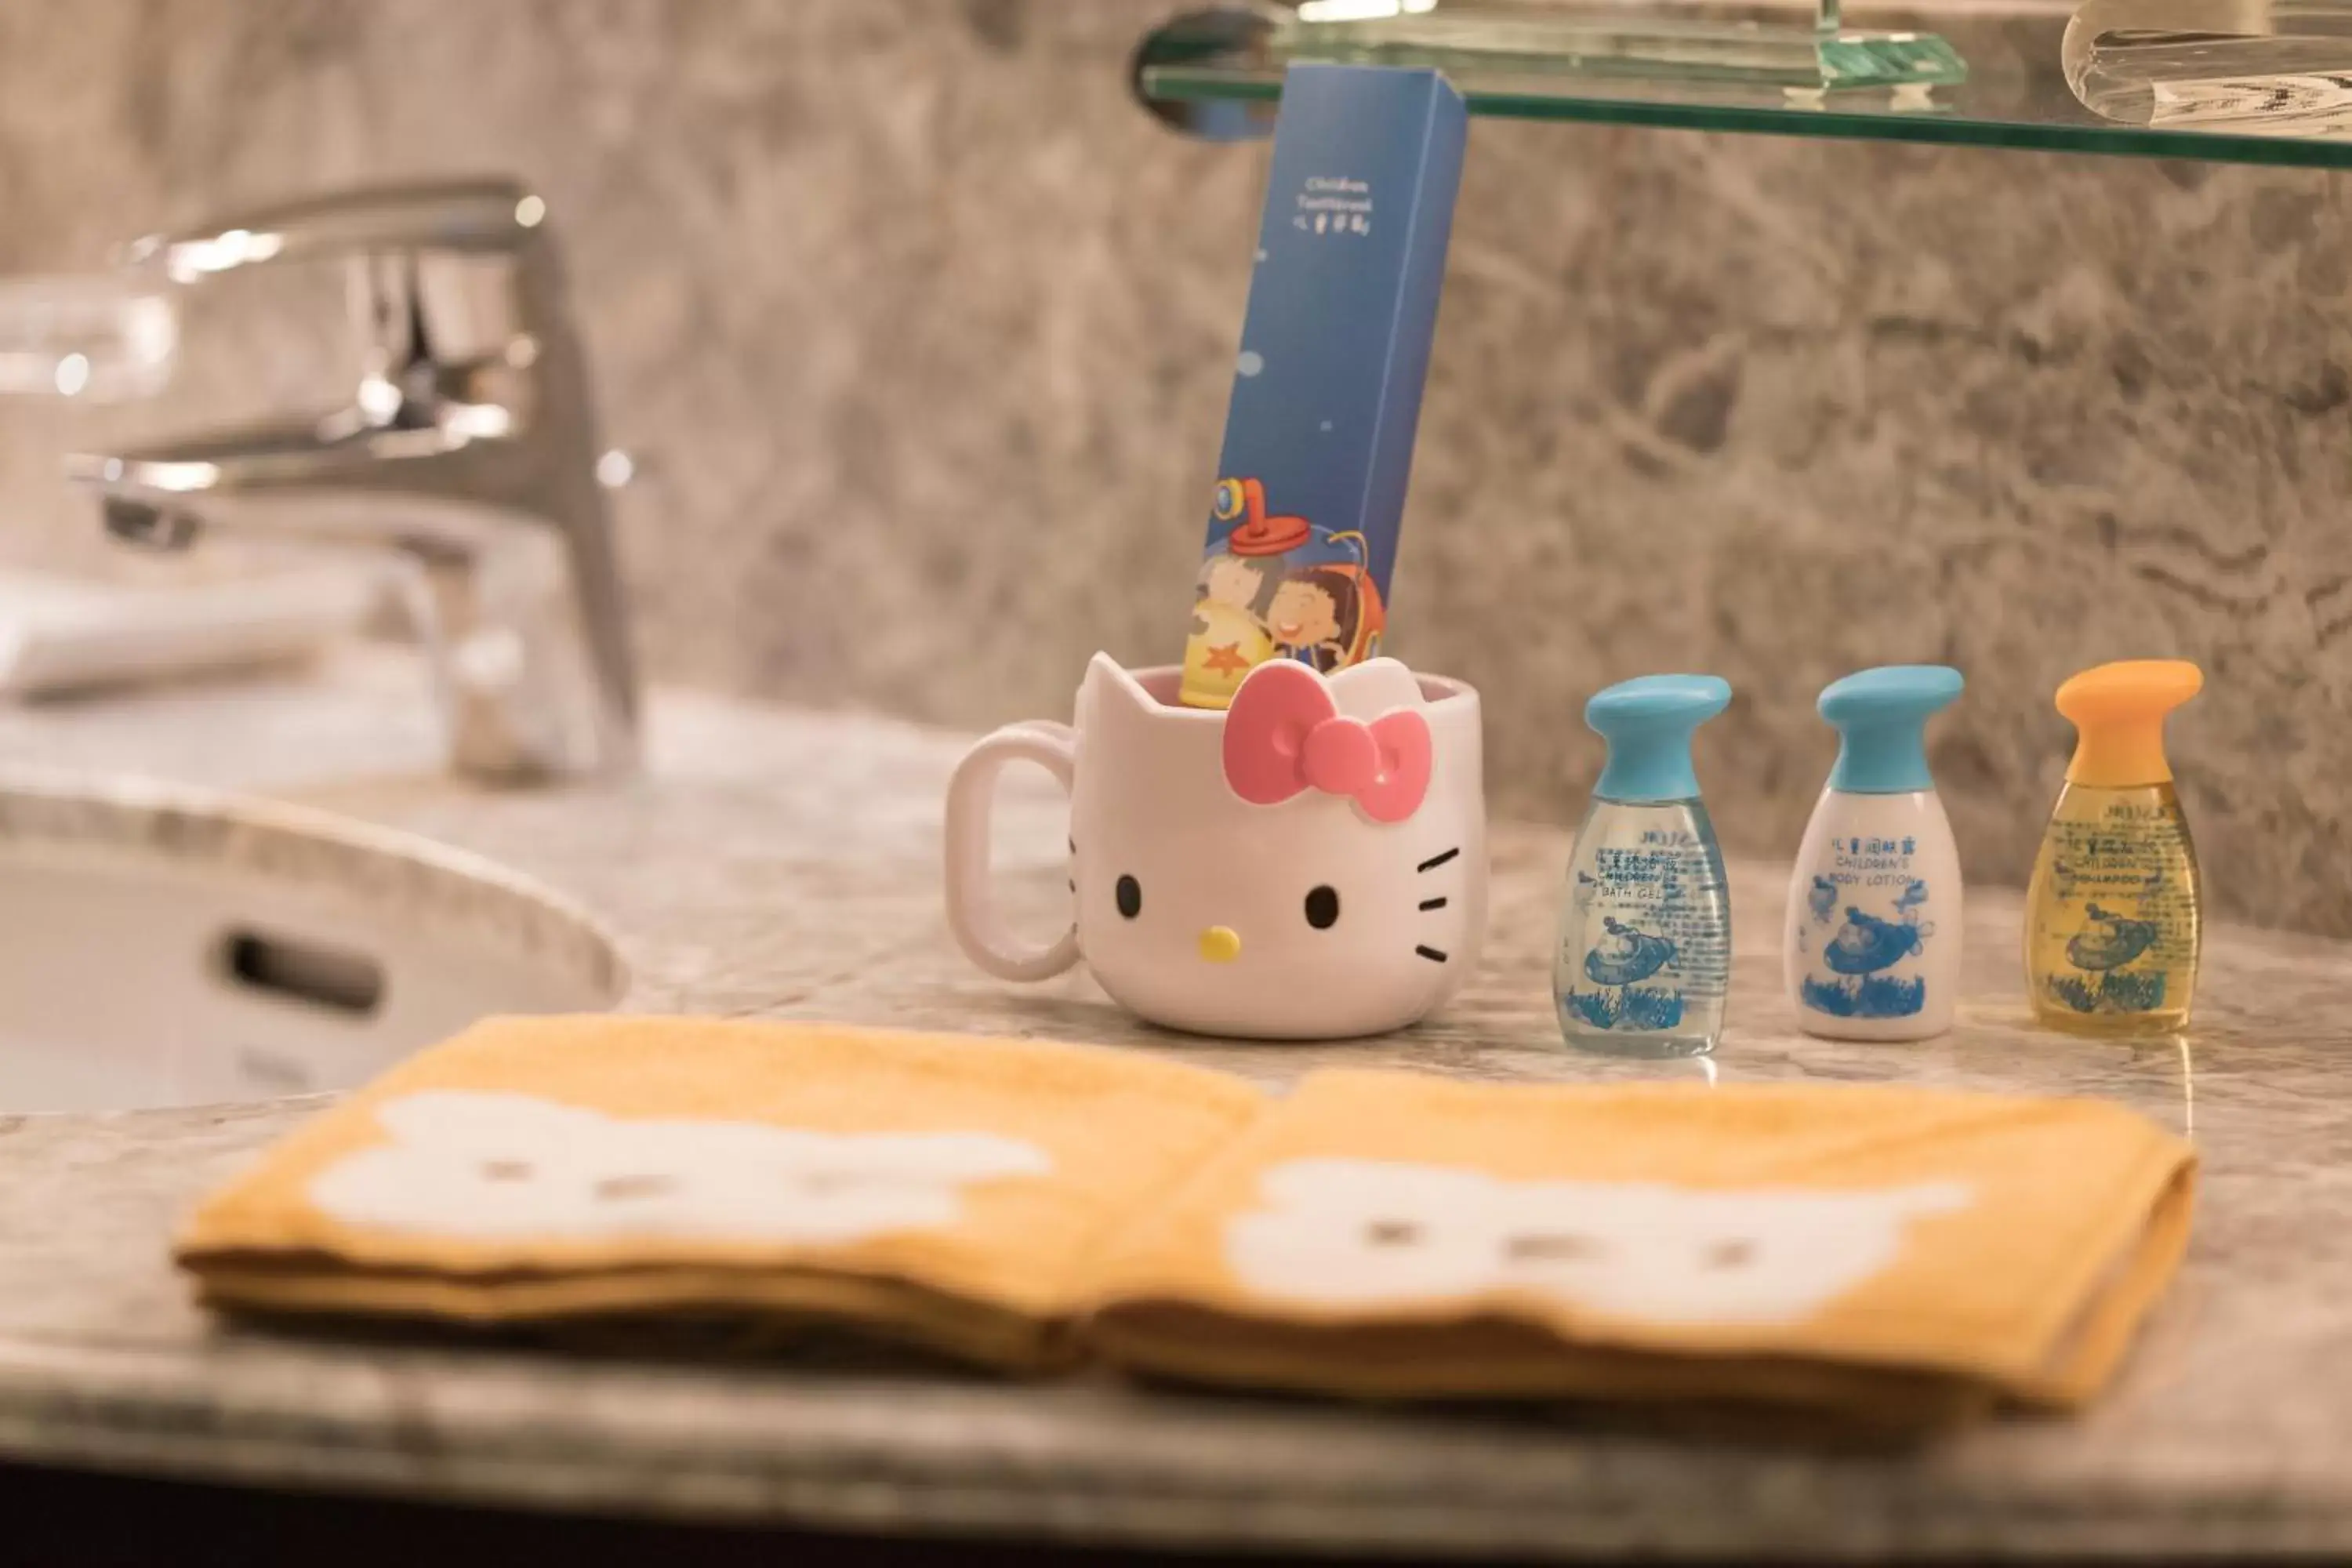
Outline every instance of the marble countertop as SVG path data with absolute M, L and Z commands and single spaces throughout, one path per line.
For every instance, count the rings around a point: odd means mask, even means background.
M 2352 1047 L 2352 948 L 2272 932 L 2213 931 L 2191 1037 L 2139 1045 L 2064 1039 L 2029 1028 L 2018 983 L 2015 895 L 1971 890 L 1966 1003 L 1953 1035 L 1924 1045 L 1835 1045 L 1800 1037 L 1777 990 L 1780 869 L 1736 865 L 1733 1021 L 1714 1063 L 1635 1064 L 1569 1053 L 1559 1046 L 1547 990 L 1549 947 L 1567 836 L 1529 826 L 1497 831 L 1490 948 L 1482 974 L 1444 1017 L 1402 1036 L 1350 1045 L 1270 1046 L 1181 1038 L 1131 1023 L 1084 979 L 1013 988 L 971 970 L 946 937 L 937 886 L 937 800 L 963 738 L 862 715 L 804 713 L 670 692 L 651 702 L 646 773 L 621 783 L 532 794 L 483 794 L 441 776 L 415 671 L 405 659 L 352 652 L 317 676 L 0 713 L 0 762 L 147 773 L 270 792 L 488 854 L 583 901 L 614 931 L 635 975 L 630 1008 L 856 1021 L 1118 1042 L 1281 1082 L 1314 1066 L 1374 1062 L 1487 1079 L 1882 1079 L 2116 1098 L 2194 1136 L 2207 1163 L 2191 1258 L 2116 1390 L 2081 1419 L 2011 1419 L 1899 1453 L 1657 1431 L 1585 1413 L 1402 1412 L 1139 1389 L 1101 1378 L 1020 1386 L 840 1353 L 755 1363 L 386 1331 L 362 1335 L 223 1324 L 197 1310 L 165 1259 L 164 1237 L 184 1208 L 317 1102 L 0 1121 L 0 1455 L 43 1462 L 569 1508 L 901 1531 L 994 1531 L 1093 1542 L 1361 1550 L 1850 1557 L 2352 1552 L 2352 1100 L 2340 1091 Z M 1043 784 L 1015 795 L 1002 823 L 1008 906 L 1042 931 L 1060 898 L 1061 816 Z

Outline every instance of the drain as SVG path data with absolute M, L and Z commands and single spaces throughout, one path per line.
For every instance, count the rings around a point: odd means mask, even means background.
M 223 967 L 229 979 L 247 988 L 350 1016 L 370 1016 L 381 1006 L 384 990 L 383 968 L 375 959 L 361 952 L 248 930 L 233 931 L 225 940 Z

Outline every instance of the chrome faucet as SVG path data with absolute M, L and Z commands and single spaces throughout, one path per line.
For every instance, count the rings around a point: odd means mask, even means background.
M 185 549 L 202 531 L 394 549 L 415 563 L 455 770 L 469 777 L 510 784 L 627 769 L 635 760 L 637 687 L 614 554 L 585 364 L 566 314 L 560 266 L 542 199 L 509 181 L 483 181 L 334 195 L 135 242 L 126 259 L 184 285 L 252 267 L 310 258 L 343 258 L 363 360 L 352 404 L 321 416 L 68 460 L 70 477 L 99 490 L 107 531 L 131 543 Z

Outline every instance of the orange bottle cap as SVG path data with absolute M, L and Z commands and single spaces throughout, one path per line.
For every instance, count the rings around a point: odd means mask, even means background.
M 2166 783 L 2173 777 L 2162 746 L 2165 716 L 2196 696 L 2204 680 L 2199 666 L 2186 660 L 2151 659 L 2110 662 L 2082 671 L 2063 682 L 2056 691 L 2056 707 L 2078 730 L 2077 746 L 2066 773 L 2068 782 L 2103 787 L 2129 787 Z

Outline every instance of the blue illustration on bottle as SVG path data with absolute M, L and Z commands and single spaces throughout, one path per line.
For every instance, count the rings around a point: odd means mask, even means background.
M 1798 952 L 1809 952 L 1812 937 L 1811 925 L 1826 925 L 1832 914 L 1838 899 L 1838 888 L 1833 879 L 1826 876 L 1815 875 L 1806 899 L 1811 919 L 1810 924 L 1801 922 L 1795 928 L 1794 940 Z
M 2093 902 L 2084 907 L 2086 919 L 2105 930 L 2084 930 L 2068 940 L 2065 950 L 2069 963 L 2086 973 L 2087 978 L 2059 976 L 2049 981 L 2049 991 L 2068 1008 L 2086 1014 L 2101 1011 L 2151 1011 L 2163 1005 L 2168 975 L 2163 967 L 2130 973 L 2125 968 L 2154 947 L 2162 935 L 2159 922 L 2125 917 Z M 2161 872 L 2151 881 L 2160 881 Z
M 1676 952 L 1676 943 L 1666 938 L 1644 932 L 1612 917 L 1603 917 L 1604 937 L 1585 954 L 1583 964 L 1587 975 L 1601 985 L 1625 985 L 1650 976 L 1673 961 Z
M 2067 958 L 2076 967 L 2086 971 L 2105 972 L 2124 966 L 2152 946 L 2160 935 L 2157 922 L 2123 918 L 2093 902 L 2084 909 L 2087 920 L 2108 928 L 2100 933 L 2086 930 L 2072 937 L 2066 944 Z
M 1605 989 L 1596 992 L 1571 992 L 1566 999 L 1572 1010 L 1599 1029 L 1667 1030 L 1682 1022 L 1685 1001 L 1681 988 L 1671 984 L 1640 985 L 1673 963 L 1678 951 L 1675 942 L 1604 915 L 1602 937 L 1583 955 L 1582 965 L 1586 977 Z
M 1822 963 L 1842 979 L 1804 978 L 1800 988 L 1804 1005 L 1832 1016 L 1856 1018 L 1895 1018 L 1915 1016 L 1925 1008 L 1927 984 L 1924 976 L 1905 979 L 1883 973 L 1922 951 L 1934 928 L 1918 918 L 1928 899 L 1926 881 L 1914 879 L 1894 902 L 1899 919 L 1887 921 L 1849 904 L 1843 922 L 1822 952 Z
M 1830 969 L 1843 975 L 1864 975 L 1882 970 L 1921 950 L 1923 934 L 1916 922 L 1890 921 L 1873 916 L 1855 906 L 1847 906 L 1845 922 L 1824 951 L 1823 961 Z

